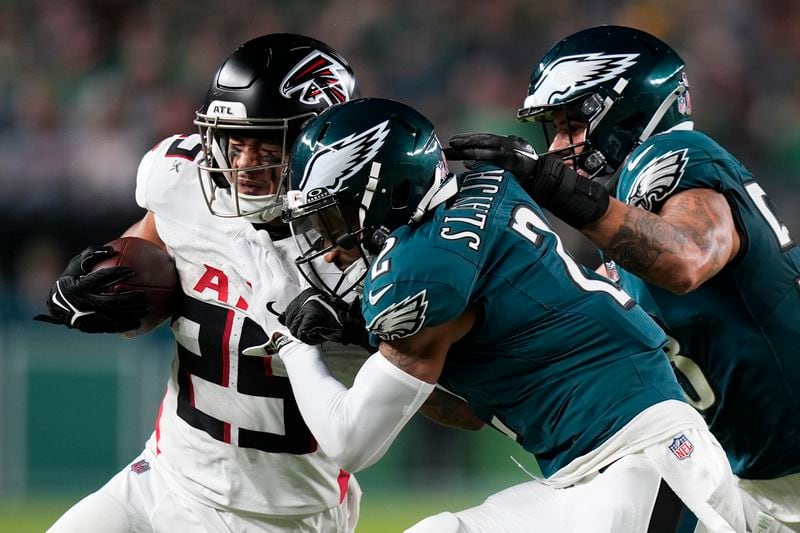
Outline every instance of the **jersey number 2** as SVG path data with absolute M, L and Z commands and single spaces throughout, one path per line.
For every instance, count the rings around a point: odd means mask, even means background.
M 540 246 L 544 235 L 552 235 L 555 240 L 554 249 L 564 264 L 567 274 L 576 285 L 586 291 L 604 292 L 609 295 L 622 306 L 626 309 L 633 305 L 633 300 L 627 293 L 608 282 L 601 280 L 589 278 L 578 263 L 566 252 L 558 235 L 552 231 L 546 222 L 533 210 L 525 205 L 518 205 L 514 210 L 509 224 L 510 228 L 535 245 Z

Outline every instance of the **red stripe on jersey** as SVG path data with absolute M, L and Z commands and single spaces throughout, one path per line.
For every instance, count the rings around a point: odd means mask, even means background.
M 230 339 L 235 312 L 229 309 L 226 321 L 222 342 L 222 358 L 221 362 L 222 366 L 221 371 L 221 385 L 224 387 L 230 387 L 229 378 L 230 350 Z
M 240 296 L 236 303 L 235 307 L 244 311 L 248 311 L 249 305 L 247 302 L 244 298 Z
M 340 469 L 337 481 L 340 489 L 340 504 L 343 502 L 346 496 L 348 488 L 349 480 L 351 474 L 345 471 Z
M 224 423 L 223 428 L 223 438 L 224 442 L 230 444 L 231 440 L 231 425 L 228 423 Z
M 156 449 L 156 455 L 160 454 L 160 449 L 158 445 L 160 438 L 160 421 L 163 411 L 164 406 L 164 402 L 166 398 L 166 392 L 164 398 L 163 398 L 158 411 L 155 424 Z
M 267 356 L 263 358 L 264 364 L 264 369 L 265 375 L 269 376 L 273 376 L 272 361 L 272 356 Z

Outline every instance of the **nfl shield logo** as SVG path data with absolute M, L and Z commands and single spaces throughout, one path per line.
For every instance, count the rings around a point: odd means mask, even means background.
M 682 434 L 675 438 L 669 446 L 670 451 L 680 460 L 690 457 L 694 449 L 693 445 L 685 435 Z
M 620 278 L 616 263 L 612 260 L 608 260 L 610 261 L 605 261 L 605 266 L 607 274 L 608 279 L 615 283 L 619 282 Z
M 132 464 L 130 467 L 131 471 L 137 474 L 141 474 L 150 470 L 150 466 L 148 462 L 144 459 Z

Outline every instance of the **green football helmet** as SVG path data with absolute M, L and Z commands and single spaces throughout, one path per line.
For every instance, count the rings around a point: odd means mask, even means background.
M 540 122 L 545 128 L 545 138 L 549 144 L 554 134 L 553 115 L 555 111 L 563 111 L 567 120 L 587 123 L 586 140 L 579 142 L 570 140 L 570 146 L 557 151 L 562 158 L 574 160 L 576 168 L 593 177 L 607 176 L 615 172 L 635 147 L 654 134 L 674 128 L 692 129 L 688 82 L 684 69 L 684 62 L 672 48 L 652 35 L 636 29 L 617 26 L 599 26 L 580 31 L 561 40 L 546 53 L 532 73 L 528 94 L 517 114 L 519 120 Z
M 456 192 L 456 183 L 448 168 L 440 143 L 429 120 L 407 105 L 394 101 L 376 98 L 363 98 L 332 107 L 308 123 L 293 147 L 287 169 L 288 193 L 284 220 L 289 223 L 301 253 L 296 262 L 308 280 L 317 287 L 340 298 L 359 288 L 369 266 L 371 257 L 379 253 L 389 233 L 404 225 L 418 223 L 429 212 Z M 322 258 L 337 247 L 357 253 L 359 259 L 348 265 L 338 265 L 342 271 L 332 277 Z

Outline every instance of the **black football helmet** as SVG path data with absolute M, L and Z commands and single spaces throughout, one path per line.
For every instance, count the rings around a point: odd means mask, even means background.
M 258 171 L 269 168 L 284 168 L 289 149 L 305 123 L 327 107 L 348 101 L 359 96 L 358 84 L 347 61 L 326 44 L 306 36 L 283 33 L 261 36 L 244 43 L 223 62 L 214 76 L 201 109 L 197 111 L 194 123 L 199 127 L 203 152 L 203 158 L 199 166 L 200 181 L 207 204 L 213 214 L 224 217 L 244 217 L 253 222 L 267 222 L 280 216 L 284 194 L 250 195 L 239 192 L 228 153 L 228 143 L 231 135 L 260 139 L 282 147 L 280 158 L 263 165 L 240 170 Z
M 429 120 L 407 105 L 386 99 L 364 98 L 330 108 L 307 125 L 292 149 L 287 170 L 287 207 L 284 218 L 290 225 L 301 254 L 296 262 L 309 281 L 322 290 L 341 298 L 360 286 L 373 256 L 379 253 L 391 232 L 402 226 L 420 222 L 425 215 L 456 192 L 456 180 L 450 173 L 439 141 Z M 360 257 L 343 271 L 332 274 L 320 258 L 338 246 Z
M 561 40 L 546 53 L 532 73 L 527 97 L 517 115 L 520 120 L 541 122 L 545 127 L 545 139 L 550 144 L 553 133 L 553 111 L 563 110 L 566 118 L 588 124 L 584 142 L 570 142 L 570 146 L 557 151 L 562 158 L 574 160 L 577 168 L 594 177 L 608 175 L 616 171 L 634 148 L 653 134 L 677 127 L 691 128 L 691 108 L 684 62 L 672 48 L 652 35 L 637 29 L 617 26 L 599 26 L 580 31 Z M 582 147 L 578 155 L 575 150 Z

